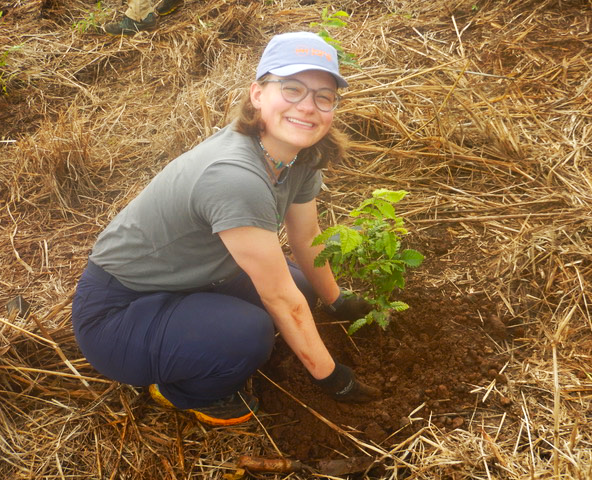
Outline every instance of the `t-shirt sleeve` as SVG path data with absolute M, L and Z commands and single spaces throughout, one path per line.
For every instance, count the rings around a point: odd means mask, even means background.
M 314 170 L 308 169 L 308 172 L 302 185 L 298 192 L 295 196 L 293 202 L 296 203 L 301 204 L 309 202 L 315 198 L 319 193 L 321 189 L 322 183 L 322 175 L 321 170 Z
M 278 230 L 277 211 L 273 196 L 264 180 L 256 173 L 235 164 L 219 162 L 208 167 L 196 182 L 190 198 L 191 208 L 198 222 L 209 225 L 213 234 L 229 229 L 245 226 L 253 226 L 276 232 Z

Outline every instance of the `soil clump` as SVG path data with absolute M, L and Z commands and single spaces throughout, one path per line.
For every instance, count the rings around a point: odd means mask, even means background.
M 335 321 L 319 309 L 314 312 L 321 335 L 336 360 L 351 366 L 361 380 L 382 390 L 383 399 L 364 405 L 353 405 L 336 402 L 325 395 L 311 382 L 306 371 L 287 345 L 279 337 L 271 359 L 261 372 L 298 400 L 361 441 L 384 446 L 404 440 L 424 426 L 428 419 L 437 427 L 445 431 L 464 427 L 491 383 L 506 383 L 503 372 L 508 356 L 496 343 L 509 337 L 509 330 L 497 315 L 496 306 L 480 293 L 462 293 L 449 288 L 437 288 L 421 284 L 421 275 L 416 275 L 398 297 L 411 307 L 404 312 L 395 313 L 394 319 L 385 332 L 376 325 L 365 326 L 351 337 L 346 334 L 347 324 Z M 302 461 L 360 453 L 357 447 L 268 380 L 261 378 L 254 383 L 261 398 L 263 411 L 268 415 L 266 425 L 281 451 Z M 442 260 L 436 252 L 446 253 L 445 260 L 450 260 L 451 246 L 442 243 L 446 237 L 439 235 L 431 239 L 437 246 L 425 245 L 421 247 L 427 258 L 420 270 L 438 271 Z M 485 401 L 499 408 L 504 401 L 492 395 Z M 471 262 L 465 251 L 463 263 Z

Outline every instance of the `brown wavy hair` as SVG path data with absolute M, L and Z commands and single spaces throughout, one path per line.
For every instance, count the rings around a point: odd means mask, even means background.
M 333 125 L 326 135 L 315 144 L 300 151 L 298 155 L 299 161 L 303 163 L 308 164 L 315 169 L 325 168 L 330 163 L 336 164 L 340 163 L 345 156 L 348 142 L 348 138 L 346 134 L 340 131 Z M 261 119 L 260 112 L 252 104 L 249 91 L 247 90 L 238 106 L 235 125 L 235 130 L 241 133 L 255 138 L 260 136 L 265 130 L 265 125 Z M 262 85 L 266 77 L 262 77 L 258 82 Z

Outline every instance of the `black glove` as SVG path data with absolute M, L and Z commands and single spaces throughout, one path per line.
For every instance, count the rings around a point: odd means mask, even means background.
M 321 389 L 335 400 L 347 403 L 362 403 L 376 400 L 381 397 L 381 392 L 377 389 L 364 384 L 356 380 L 354 372 L 348 367 L 337 362 L 333 373 L 324 379 L 318 380 L 313 378 L 314 383 L 320 386 Z
M 354 294 L 345 295 L 342 291 L 334 304 L 324 306 L 324 310 L 328 313 L 339 320 L 350 321 L 354 321 L 364 317 L 368 313 L 373 310 L 372 305 L 362 298 Z

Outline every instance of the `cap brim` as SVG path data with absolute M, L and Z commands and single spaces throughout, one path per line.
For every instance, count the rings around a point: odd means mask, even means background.
M 287 76 L 302 72 L 308 70 L 315 70 L 324 71 L 330 74 L 334 77 L 339 88 L 345 88 L 349 86 L 348 82 L 342 77 L 327 69 L 320 67 L 316 65 L 308 64 L 294 64 L 286 66 L 273 69 L 268 72 L 278 76 Z

